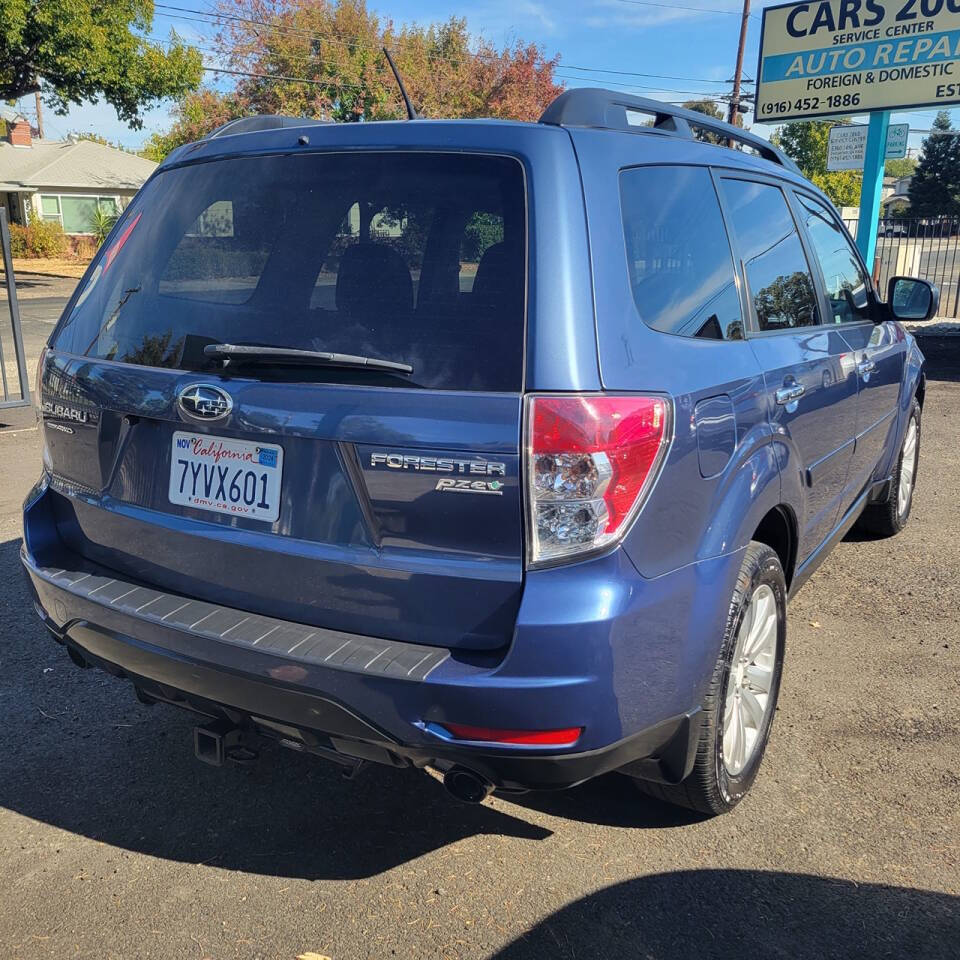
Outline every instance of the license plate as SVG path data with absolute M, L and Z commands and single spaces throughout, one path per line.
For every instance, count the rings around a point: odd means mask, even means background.
M 283 449 L 277 445 L 178 431 L 173 434 L 169 492 L 170 503 L 268 522 L 276 522 L 279 515 Z

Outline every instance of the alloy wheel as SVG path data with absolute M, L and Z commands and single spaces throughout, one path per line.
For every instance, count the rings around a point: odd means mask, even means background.
M 726 685 L 723 724 L 722 756 L 727 772 L 736 777 L 744 770 L 759 745 L 769 704 L 777 652 L 779 621 L 775 594 L 769 585 L 761 584 L 753 592 L 741 623 Z
M 918 430 L 916 418 L 912 417 L 910 421 L 904 442 L 898 491 L 898 516 L 904 516 L 911 500 L 916 474 L 918 447 Z

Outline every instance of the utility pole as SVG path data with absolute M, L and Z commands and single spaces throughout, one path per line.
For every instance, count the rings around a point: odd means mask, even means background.
M 744 0 L 735 71 L 733 79 L 733 89 L 728 114 L 728 123 L 737 124 L 740 102 L 740 92 L 743 61 L 750 11 L 750 0 Z
M 35 102 L 36 122 L 39 139 L 44 139 L 44 134 L 41 99 L 39 91 L 35 91 Z

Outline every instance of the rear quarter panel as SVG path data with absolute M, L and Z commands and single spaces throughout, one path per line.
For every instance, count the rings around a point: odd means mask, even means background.
M 652 578 L 700 560 L 731 554 L 745 547 L 764 514 L 781 502 L 780 476 L 767 414 L 763 373 L 748 341 L 721 341 L 674 336 L 647 328 L 636 310 L 627 269 L 618 180 L 619 169 L 646 164 L 703 163 L 717 159 L 709 148 L 656 136 L 577 130 L 573 135 L 580 164 L 589 223 L 601 376 L 605 390 L 661 392 L 672 397 L 674 405 L 673 441 L 659 479 L 625 541 L 625 549 L 643 576 Z M 727 409 L 732 413 L 734 445 L 726 458 L 709 449 L 719 428 L 701 412 Z

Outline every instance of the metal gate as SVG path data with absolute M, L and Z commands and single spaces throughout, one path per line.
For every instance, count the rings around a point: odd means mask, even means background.
M 0 206 L 0 245 L 2 249 L 3 279 L 5 283 L 9 313 L 9 325 L 0 321 L 0 380 L 2 384 L 2 396 L 0 400 L 0 408 L 26 406 L 30 404 L 29 384 L 26 366 L 20 318 L 12 260 L 10 236 L 7 220 L 7 210 Z
M 902 275 L 918 277 L 937 284 L 940 288 L 941 298 L 938 316 L 942 319 L 960 319 L 960 217 L 902 219 L 888 218 L 879 220 L 874 278 L 878 280 L 878 290 L 884 296 L 890 277 Z M 845 221 L 850 232 L 855 236 L 858 224 L 856 220 Z

